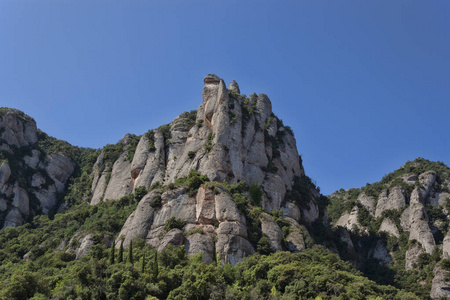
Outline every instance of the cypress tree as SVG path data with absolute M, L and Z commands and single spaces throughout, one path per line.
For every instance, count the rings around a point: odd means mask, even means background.
M 123 262 L 123 240 L 122 240 L 120 245 L 119 252 L 118 262 L 121 263 Z
M 132 254 L 133 250 L 132 241 L 130 241 L 128 256 L 128 259 L 131 264 L 133 264 L 133 252 Z
M 144 273 L 145 271 L 145 251 L 143 254 L 141 268 L 141 273 Z
M 112 247 L 111 246 L 109 261 L 111 265 L 115 263 L 115 240 L 113 240 Z
M 159 271 L 158 270 L 158 265 L 157 252 L 155 249 L 154 260 L 152 266 L 152 272 L 155 278 L 159 277 L 158 276 Z

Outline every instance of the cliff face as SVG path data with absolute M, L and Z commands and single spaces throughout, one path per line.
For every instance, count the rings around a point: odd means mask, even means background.
M 187 176 L 191 170 L 197 170 L 201 173 L 207 175 L 210 180 L 236 182 L 241 180 L 260 185 L 264 191 L 264 205 L 267 210 L 280 209 L 287 189 L 291 189 L 294 177 L 301 177 L 303 172 L 293 135 L 273 114 L 270 100 L 265 94 L 253 95 L 247 98 L 235 92 L 237 83 L 233 83 L 234 89 L 227 89 L 223 80 L 214 75 L 209 75 L 204 78 L 203 100 L 195 115 L 183 113 L 167 126 L 149 132 L 141 137 L 132 160 L 127 159 L 127 153 L 123 152 L 113 164 L 105 163 L 104 156 L 100 155 L 94 168 L 93 195 L 91 203 L 95 204 L 102 200 L 117 199 L 130 193 L 140 186 L 148 187 L 157 182 L 165 184 L 173 183 L 177 178 Z M 122 141 L 127 144 L 127 136 Z
M 285 200 L 286 191 L 292 189 L 295 179 L 304 176 L 292 132 L 273 115 L 269 98 L 263 94 L 247 97 L 240 95 L 236 81 L 227 89 L 223 80 L 212 74 L 204 78 L 203 100 L 196 113 L 183 113 L 170 124 L 148 132 L 139 139 L 133 158 L 129 158 L 127 151 L 122 152 L 114 163 L 105 161 L 106 152 L 101 153 L 94 167 L 91 204 L 124 197 L 143 187 L 147 189 L 153 186 L 174 184 L 179 178 L 186 177 L 194 170 L 206 175 L 212 182 L 232 184 L 242 181 L 258 186 L 262 192 L 262 207 L 267 211 L 284 209 L 291 218 L 293 228 L 298 227 L 301 216 L 299 207 Z M 255 243 L 249 243 L 245 216 L 238 209 L 232 192 L 222 185 L 201 186 L 194 195 L 184 188 L 172 190 L 156 189 L 143 198 L 120 232 L 116 247 L 120 245 L 122 238 L 125 248 L 136 237 L 142 237 L 151 245 L 162 251 L 167 244 L 184 245 L 189 255 L 200 251 L 205 254 L 205 260 L 210 262 L 217 254 L 223 262 L 235 263 L 254 253 Z M 269 215 L 261 218 L 262 235 L 267 236 L 274 251 L 283 249 L 281 245 L 281 229 Z M 305 210 L 304 218 L 311 223 L 319 217 L 317 205 L 313 197 L 302 199 L 313 213 Z M 183 228 L 168 230 L 165 225 L 172 217 L 185 221 Z M 301 234 L 291 236 L 291 248 L 299 250 L 304 242 Z M 149 205 L 157 198 L 162 200 L 161 207 L 153 208 Z M 127 135 L 121 142 L 126 150 L 131 140 Z
M 13 109 L 1 108 L 0 114 L 0 225 L 4 228 L 10 226 L 18 226 L 40 213 L 48 214 L 51 210 L 55 209 L 60 195 L 64 193 L 68 179 L 72 175 L 75 165 L 72 159 L 61 153 L 46 152 L 40 144 L 42 140 L 39 136 L 35 121 L 18 110 Z

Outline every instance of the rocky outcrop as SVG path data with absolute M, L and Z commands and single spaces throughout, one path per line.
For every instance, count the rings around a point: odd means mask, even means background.
M 0 215 L 0 225 L 4 228 L 10 226 L 19 226 L 41 212 L 48 214 L 57 204 L 58 198 L 66 189 L 67 183 L 75 168 L 73 160 L 64 154 L 56 152 L 48 153 L 38 145 L 38 135 L 35 121 L 18 110 L 1 108 L 0 113 L 0 152 L 4 158 L 0 163 L 0 210 L 5 213 Z
M 304 239 L 304 233 L 308 232 L 305 227 L 301 228 L 296 221 L 290 218 L 286 218 L 290 223 L 291 224 L 289 233 L 286 238 L 287 247 L 287 251 L 288 250 L 294 253 L 299 252 L 304 249 L 306 248 L 305 242 Z
M 84 236 L 78 238 L 78 243 L 79 241 L 80 245 L 75 251 L 76 259 L 78 260 L 82 257 L 88 254 L 91 248 L 94 244 L 93 234 L 88 234 Z
M 380 232 L 385 232 L 389 234 L 398 238 L 400 237 L 399 231 L 394 221 L 389 218 L 385 218 L 382 222 L 379 229 Z
M 375 207 L 376 203 L 374 198 L 370 196 L 367 196 L 364 192 L 358 195 L 357 201 L 361 203 L 371 214 L 375 213 Z
M 362 227 L 358 222 L 357 218 L 359 209 L 356 205 L 351 211 L 350 213 L 347 212 L 343 214 L 335 224 L 335 226 L 340 226 L 345 228 L 349 230 L 354 230 L 352 229 L 357 228 L 362 229 Z
M 391 210 L 401 210 L 406 204 L 406 198 L 405 193 L 402 187 L 397 186 L 389 190 L 383 190 L 379 196 L 378 201 L 376 206 L 375 217 L 380 217 L 384 211 Z
M 154 210 L 151 206 L 152 201 L 160 194 L 154 191 L 146 195 L 139 203 L 135 211 L 129 216 L 117 238 L 116 247 L 119 247 L 123 239 L 123 246 L 128 248 L 130 241 L 136 238 L 145 238 L 147 235 L 153 220 Z
M 433 271 L 434 275 L 432 282 L 431 292 L 430 295 L 432 299 L 446 299 L 450 298 L 450 281 L 448 275 L 448 271 L 444 270 L 439 264 L 437 264 Z
M 263 190 L 264 207 L 268 210 L 279 209 L 286 193 L 292 186 L 294 177 L 303 175 L 294 137 L 289 130 L 277 123 L 277 119 L 273 116 L 271 102 L 265 94 L 253 95 L 249 98 L 229 93 L 223 80 L 215 75 L 207 75 L 204 79 L 203 100 L 198 109 L 194 123 L 188 113 L 181 114 L 169 126 L 169 132 L 156 129 L 141 137 L 131 163 L 127 161 L 125 152 L 117 160 L 112 167 L 111 173 L 95 173 L 92 187 L 93 193 L 92 204 L 108 199 L 116 199 L 129 194 L 138 186 L 148 187 L 155 182 L 173 183 L 179 177 L 187 176 L 193 169 L 208 176 L 211 180 L 236 182 L 240 180 L 258 184 Z M 316 205 L 312 204 L 311 219 L 317 218 Z M 230 89 L 237 93 L 237 83 L 232 83 Z M 109 181 L 101 179 L 109 176 Z M 99 160 L 96 165 L 102 165 Z
M 13 154 L 13 148 L 19 148 L 29 146 L 34 144 L 38 141 L 36 123 L 33 119 L 26 115 L 22 112 L 16 109 L 2 108 L 2 111 L 0 111 L 0 128 L 2 128 L 2 131 L 0 131 L 0 137 L 3 141 L 0 150 L 6 151 Z
M 282 250 L 281 243 L 282 237 L 282 233 L 280 228 L 274 220 L 269 215 L 265 214 L 260 218 L 262 232 L 268 239 L 272 249 L 274 252 Z
M 230 83 L 230 84 L 228 88 L 228 90 L 233 91 L 239 94 L 240 94 L 240 91 L 238 83 L 234 80 Z

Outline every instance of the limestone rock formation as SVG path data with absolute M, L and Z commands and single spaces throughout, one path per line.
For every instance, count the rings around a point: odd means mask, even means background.
M 10 226 L 19 226 L 41 212 L 47 214 L 58 205 L 58 196 L 64 193 L 68 182 L 75 169 L 75 163 L 66 154 L 57 152 L 47 153 L 45 149 L 39 142 L 45 144 L 46 134 L 40 137 L 34 120 L 19 110 L 6 108 L 0 108 L 0 211 L 0 226 L 4 228 Z

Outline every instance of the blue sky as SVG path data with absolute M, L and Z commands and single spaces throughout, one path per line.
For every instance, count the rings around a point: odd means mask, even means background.
M 450 1 L 148 1 L 39 1 L 1 0 L 0 5 L 0 106 L 18 108 L 35 118 L 39 128 L 51 135 L 79 146 L 98 148 L 117 141 L 127 133 L 142 134 L 148 130 L 170 122 L 181 112 L 196 109 L 202 100 L 203 77 L 209 73 L 218 74 L 228 85 L 233 79 L 239 83 L 242 93 L 266 93 L 272 101 L 274 113 L 294 130 L 307 174 L 317 182 L 323 193 L 328 194 L 340 188 L 359 187 L 378 180 L 407 161 L 422 157 L 450 164 L 449 140 L 450 86 Z

